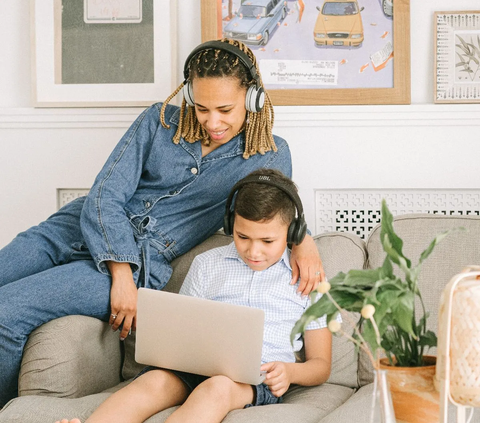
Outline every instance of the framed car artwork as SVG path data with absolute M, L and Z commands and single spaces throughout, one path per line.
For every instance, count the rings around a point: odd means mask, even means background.
M 410 104 L 410 0 L 324 0 L 202 0 L 202 41 L 225 37 L 240 40 L 249 46 L 257 57 L 263 81 L 275 105 L 358 104 Z

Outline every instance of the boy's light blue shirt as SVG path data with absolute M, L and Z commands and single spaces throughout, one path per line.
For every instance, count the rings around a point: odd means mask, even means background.
M 299 351 L 304 343 L 298 336 L 294 343 L 294 348 L 290 343 L 290 334 L 293 327 L 310 303 L 309 297 L 303 297 L 297 293 L 298 284 L 290 285 L 292 270 L 290 264 L 290 253 L 287 248 L 279 261 L 265 270 L 261 271 L 254 271 L 241 259 L 233 242 L 227 246 L 213 249 L 201 254 L 194 259 L 179 294 L 188 295 L 235 304 L 260 308 L 265 311 L 265 317 L 264 338 L 262 356 L 262 363 L 275 361 L 290 362 L 295 362 L 295 356 L 294 351 Z M 327 326 L 325 317 L 308 324 L 307 330 L 319 329 Z

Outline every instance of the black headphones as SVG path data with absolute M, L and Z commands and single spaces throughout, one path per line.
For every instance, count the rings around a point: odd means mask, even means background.
M 260 77 L 257 72 L 254 64 L 247 54 L 242 51 L 237 47 L 225 42 L 219 41 L 210 41 L 199 45 L 192 51 L 185 61 L 184 70 L 184 81 L 183 94 L 186 101 L 189 106 L 194 106 L 195 102 L 194 103 L 193 91 L 191 81 L 189 81 L 189 65 L 192 58 L 198 53 L 203 50 L 216 49 L 222 50 L 230 53 L 236 56 L 243 63 L 250 73 L 255 84 L 250 85 L 247 91 L 245 105 L 247 111 L 253 112 L 257 112 L 261 111 L 264 105 L 265 97 L 265 93 L 260 81 Z
M 224 217 L 224 233 L 228 235 L 233 235 L 234 217 L 235 217 L 232 208 L 232 201 L 235 194 L 245 185 L 251 183 L 258 183 L 270 185 L 276 187 L 286 193 L 294 203 L 297 211 L 297 216 L 291 223 L 288 229 L 287 238 L 287 243 L 300 244 L 306 235 L 307 225 L 305 221 L 302 204 L 297 192 L 292 189 L 281 181 L 270 175 L 249 175 L 236 183 L 230 193 L 226 203 L 226 211 Z

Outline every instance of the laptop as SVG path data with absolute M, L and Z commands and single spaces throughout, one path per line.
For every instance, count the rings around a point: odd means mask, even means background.
M 264 311 L 259 309 L 150 289 L 139 288 L 138 293 L 135 359 L 138 363 L 207 376 L 224 375 L 235 381 L 253 385 L 261 384 L 265 377 L 264 372 L 260 372 L 264 326 Z

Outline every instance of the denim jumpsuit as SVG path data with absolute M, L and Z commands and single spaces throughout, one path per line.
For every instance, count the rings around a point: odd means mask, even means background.
M 163 128 L 159 121 L 160 104 L 155 104 L 143 112 L 131 126 L 115 148 L 97 177 L 88 195 L 69 203 L 45 221 L 20 234 L 0 252 L 0 407 L 17 395 L 18 385 L 17 381 L 24 346 L 29 334 L 39 326 L 53 319 L 68 315 L 85 315 L 108 321 L 110 312 L 110 295 L 111 281 L 106 261 L 130 262 L 137 287 L 162 289 L 168 281 L 172 272 L 170 262 L 204 240 L 222 227 L 226 199 L 233 184 L 257 168 L 276 168 L 291 177 L 291 157 L 287 143 L 279 137 L 274 137 L 278 151 L 254 155 L 247 160 L 242 157 L 245 145 L 243 132 L 202 158 L 201 142 L 189 143 L 181 139 L 177 145 L 172 142 L 180 115 L 180 108 L 169 105 L 164 116 L 171 129 Z

